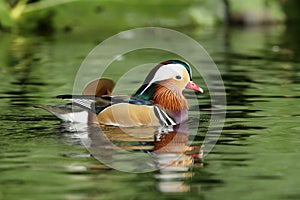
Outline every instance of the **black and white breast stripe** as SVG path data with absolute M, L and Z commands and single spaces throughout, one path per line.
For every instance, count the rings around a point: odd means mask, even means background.
M 162 124 L 162 125 L 167 126 L 172 126 L 176 125 L 176 123 L 167 113 L 156 106 L 154 106 L 154 111 L 156 115 Z

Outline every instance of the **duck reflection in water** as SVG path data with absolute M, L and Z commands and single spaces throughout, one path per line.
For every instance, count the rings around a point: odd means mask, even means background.
M 79 124 L 74 124 L 70 123 L 71 129 L 76 129 L 83 144 L 89 151 L 92 157 L 98 160 L 102 163 L 111 168 L 126 172 L 135 173 L 153 172 L 154 176 L 157 181 L 156 186 L 159 191 L 168 193 L 175 192 L 187 192 L 191 190 L 189 183 L 194 174 L 192 168 L 198 168 L 203 166 L 202 159 L 202 152 L 199 146 L 190 146 L 191 141 L 189 140 L 188 127 L 188 122 L 173 127 L 173 131 L 167 132 L 160 132 L 155 129 L 150 127 L 136 128 L 128 128 L 112 127 L 108 126 L 100 128 L 92 123 L 86 127 L 79 127 Z
M 157 172 L 155 176 L 159 181 L 156 187 L 162 192 L 186 192 L 191 190 L 190 185 L 186 183 L 188 179 L 192 178 L 193 174 L 192 169 L 195 167 L 202 167 L 203 163 L 201 162 L 202 156 L 202 152 L 200 151 L 200 147 L 193 146 L 189 146 L 189 141 L 188 126 L 187 122 L 174 127 L 174 131 L 167 133 L 159 133 L 155 134 L 154 141 L 153 153 L 156 154 L 156 165 L 159 170 Z

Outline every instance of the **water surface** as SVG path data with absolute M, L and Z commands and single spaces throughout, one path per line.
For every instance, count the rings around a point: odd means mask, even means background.
M 0 199 L 181 199 L 299 199 L 300 140 L 299 131 L 300 107 L 299 103 L 300 91 L 300 72 L 299 55 L 300 49 L 296 30 L 284 27 L 261 28 L 237 29 L 181 30 L 201 43 L 208 51 L 218 66 L 226 87 L 227 97 L 227 116 L 225 125 L 217 144 L 211 153 L 203 159 L 199 159 L 199 150 L 209 125 L 211 107 L 208 93 L 198 96 L 201 118 L 198 126 L 193 126 L 193 120 L 189 123 L 189 131 L 198 133 L 192 137 L 183 133 L 175 146 L 187 148 L 187 155 L 172 168 L 139 174 L 122 172 L 112 169 L 93 158 L 82 144 L 77 134 L 66 124 L 62 124 L 54 117 L 42 110 L 33 108 L 34 105 L 62 103 L 53 97 L 59 94 L 71 94 L 76 73 L 85 56 L 101 41 L 113 33 L 104 33 L 102 37 L 92 36 L 61 35 L 49 37 L 26 37 L 2 34 L 0 40 L 0 77 L 1 81 L 0 92 L 1 133 L 0 150 Z M 131 67 L 139 63 L 146 63 L 164 60 L 171 55 L 161 52 L 149 52 L 145 51 L 113 63 L 114 67 L 125 66 L 124 71 L 109 71 L 105 74 L 116 80 Z M 136 140 L 109 130 L 108 134 L 115 143 L 128 150 L 146 152 L 162 144 L 155 140 L 155 136 Z M 125 81 L 120 90 L 129 95 L 138 83 L 133 79 Z M 203 80 L 196 73 L 194 80 L 205 88 Z M 191 106 L 192 120 L 197 106 L 194 101 Z M 143 74 L 133 74 L 132 77 L 143 77 Z M 119 158 L 114 157 L 114 161 L 122 163 Z M 187 98 L 192 97 L 193 93 L 187 93 Z M 164 161 L 166 153 L 161 152 Z M 169 134 L 163 141 L 173 136 Z

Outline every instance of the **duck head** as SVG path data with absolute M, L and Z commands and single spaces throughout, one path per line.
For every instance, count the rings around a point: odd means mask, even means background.
M 187 101 L 183 95 L 183 91 L 185 88 L 189 89 L 203 93 L 202 89 L 192 81 L 191 74 L 191 70 L 190 66 L 186 63 L 182 61 L 178 60 L 169 60 L 160 63 L 152 69 L 146 78 L 143 84 L 137 91 L 133 96 L 143 99 L 152 101 L 159 106 L 167 110 L 172 111 L 178 111 L 189 108 L 188 107 Z

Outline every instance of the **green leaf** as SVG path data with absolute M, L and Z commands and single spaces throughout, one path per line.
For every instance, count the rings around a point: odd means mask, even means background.
M 19 18 L 22 14 L 26 7 L 27 0 L 19 0 L 15 7 L 12 9 L 10 14 L 12 19 L 16 19 L 15 20 Z
M 5 4 L 4 0 L 0 0 L 0 25 L 4 27 L 11 27 L 15 24 L 14 23 L 10 15 L 10 10 L 6 3 Z

